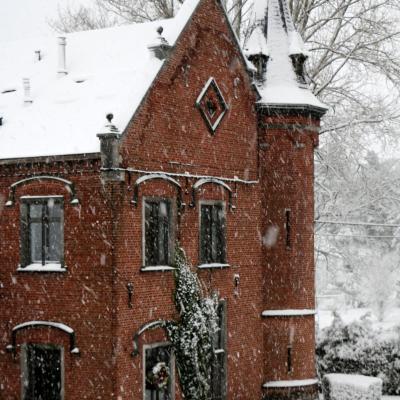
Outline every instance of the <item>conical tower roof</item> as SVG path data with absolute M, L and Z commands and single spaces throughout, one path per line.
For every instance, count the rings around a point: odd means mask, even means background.
M 257 85 L 261 98 L 259 103 L 268 107 L 292 107 L 297 108 L 302 107 L 313 108 L 322 113 L 326 111 L 327 107 L 317 99 L 310 89 L 304 77 L 303 64 L 307 57 L 307 51 L 300 35 L 296 29 L 286 0 L 254 0 L 255 27 L 245 46 L 245 54 L 251 60 L 257 56 L 261 56 L 266 60 L 266 70 L 262 77 L 258 76 Z

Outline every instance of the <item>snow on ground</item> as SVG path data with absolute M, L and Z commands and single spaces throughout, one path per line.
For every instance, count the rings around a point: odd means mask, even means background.
M 396 334 L 396 328 L 400 326 L 400 307 L 394 307 L 386 311 L 383 321 L 380 323 L 371 310 L 367 308 L 353 309 L 348 309 L 337 311 L 342 319 L 347 324 L 359 320 L 365 315 L 369 314 L 368 317 L 372 323 L 374 329 L 382 332 L 389 337 Z M 333 320 L 333 311 L 327 310 L 318 310 L 316 321 L 320 330 L 330 326 Z

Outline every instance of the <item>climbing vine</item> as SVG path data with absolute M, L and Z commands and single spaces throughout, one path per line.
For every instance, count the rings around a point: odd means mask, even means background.
M 184 251 L 177 245 L 174 265 L 176 269 L 175 274 L 176 285 L 174 299 L 180 318 L 177 322 L 167 322 L 167 332 L 175 352 L 177 366 L 181 387 L 186 400 L 210 400 L 212 396 L 211 379 L 212 366 L 214 361 L 213 338 L 217 329 L 217 297 L 203 297 L 199 281 L 197 275 L 193 272 L 188 264 Z

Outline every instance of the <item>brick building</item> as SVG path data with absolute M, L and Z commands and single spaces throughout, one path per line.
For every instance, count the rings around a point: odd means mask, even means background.
M 256 27 L 242 51 L 219 0 L 186 0 L 178 15 L 170 20 L 68 35 L 57 43 L 33 39 L 2 45 L 0 69 L 0 399 L 182 399 L 174 366 L 174 355 L 160 321 L 177 318 L 173 301 L 174 279 L 172 263 L 175 240 L 179 240 L 207 293 L 218 292 L 220 328 L 216 348 L 219 366 L 213 375 L 214 399 L 316 399 L 317 382 L 314 359 L 313 170 L 313 149 L 318 145 L 319 120 L 326 110 L 307 88 L 303 68 L 307 53 L 293 23 L 285 0 L 257 0 L 255 7 Z M 155 367 L 167 364 L 170 378 L 162 389 L 153 383 Z

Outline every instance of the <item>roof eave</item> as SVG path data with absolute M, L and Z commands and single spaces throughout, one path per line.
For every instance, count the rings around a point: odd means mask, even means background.
M 68 154 L 62 155 L 34 156 L 36 157 L 22 157 L 14 158 L 0 159 L 0 166 L 7 165 L 24 164 L 41 163 L 50 164 L 54 162 L 80 161 L 85 160 L 96 160 L 101 158 L 101 152 L 96 152 L 94 153 Z
M 318 106 L 309 104 L 300 104 L 278 103 L 266 103 L 258 102 L 257 105 L 257 110 L 264 114 L 269 115 L 273 114 L 275 115 L 279 113 L 284 115 L 303 114 L 309 114 L 317 118 L 321 118 L 325 115 L 328 110 L 328 108 L 322 106 Z

